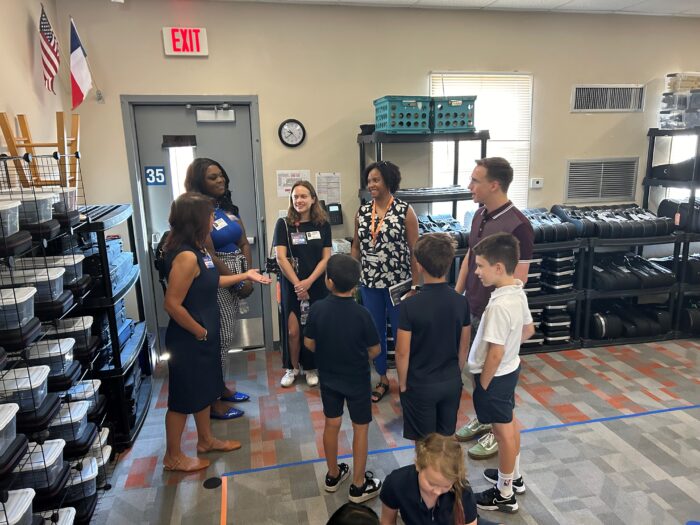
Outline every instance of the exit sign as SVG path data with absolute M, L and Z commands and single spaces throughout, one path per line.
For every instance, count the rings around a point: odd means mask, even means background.
M 208 48 L 206 28 L 184 27 L 164 27 L 162 29 L 165 54 L 171 56 L 208 56 Z

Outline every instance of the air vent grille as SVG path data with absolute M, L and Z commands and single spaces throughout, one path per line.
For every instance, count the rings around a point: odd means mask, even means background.
M 644 85 L 580 85 L 574 87 L 572 94 L 571 109 L 572 112 L 639 112 L 643 111 L 644 99 Z
M 566 201 L 571 203 L 578 202 L 600 202 L 605 201 L 612 202 L 626 200 L 634 200 L 635 196 L 639 157 L 629 158 L 578 160 L 569 160 L 567 168 Z

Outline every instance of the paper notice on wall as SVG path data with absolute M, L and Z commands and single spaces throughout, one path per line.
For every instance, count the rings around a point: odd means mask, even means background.
M 317 194 L 320 200 L 324 200 L 326 204 L 331 203 L 341 203 L 341 174 L 337 172 L 328 172 L 324 173 L 316 173 L 316 184 L 315 186 Z
M 288 197 L 291 191 L 291 188 L 296 181 L 303 180 L 311 181 L 311 174 L 310 170 L 276 170 L 277 180 L 277 191 L 278 197 Z

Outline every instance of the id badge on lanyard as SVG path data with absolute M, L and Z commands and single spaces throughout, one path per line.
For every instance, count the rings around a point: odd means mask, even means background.
M 380 260 L 378 255 L 375 251 L 373 244 L 365 250 L 363 256 L 367 263 L 372 264 L 379 264 Z
M 211 256 L 207 253 L 203 256 L 203 260 L 206 268 L 211 269 L 215 268 L 215 266 Z

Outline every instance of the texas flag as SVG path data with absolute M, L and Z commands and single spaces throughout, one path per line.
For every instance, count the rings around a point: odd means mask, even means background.
M 70 64 L 72 92 L 72 109 L 75 110 L 85 99 L 87 94 L 92 87 L 92 80 L 89 67 L 87 61 L 87 55 L 82 45 L 76 28 L 73 20 L 71 17 L 71 47 Z

